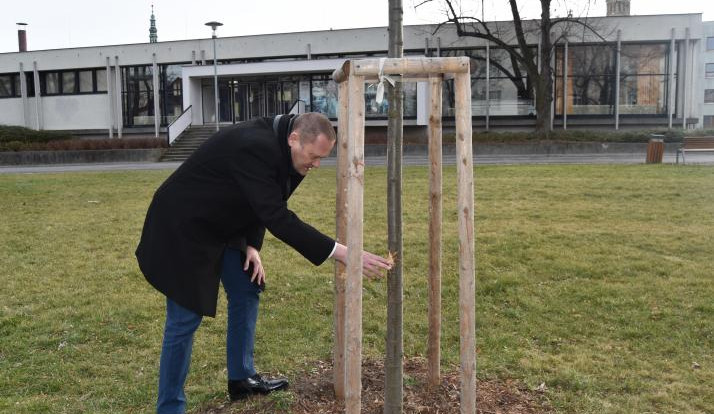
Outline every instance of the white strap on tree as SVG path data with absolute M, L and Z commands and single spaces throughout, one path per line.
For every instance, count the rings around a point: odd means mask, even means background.
M 382 104 L 384 97 L 384 87 L 385 81 L 389 82 L 392 87 L 394 88 L 395 82 L 392 78 L 387 75 L 383 75 L 383 70 L 384 64 L 387 58 L 380 58 L 379 63 L 379 75 L 378 73 L 379 82 L 377 85 L 376 95 L 375 99 L 377 104 Z

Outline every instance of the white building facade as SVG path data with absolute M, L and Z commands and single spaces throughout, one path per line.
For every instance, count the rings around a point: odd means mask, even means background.
M 710 129 L 714 129 L 714 22 L 707 22 L 703 24 L 704 32 L 704 39 L 701 46 L 703 59 L 701 66 L 703 81 L 702 90 L 703 88 L 703 103 L 702 116 L 703 120 L 702 124 L 703 128 Z
M 194 125 L 239 122 L 258 116 L 269 116 L 287 112 L 300 101 L 306 110 L 323 112 L 332 119 L 336 118 L 337 88 L 329 76 L 345 59 L 386 56 L 388 36 L 386 27 L 217 38 L 219 110 L 216 114 L 214 102 L 212 39 L 208 39 L 35 51 L 0 54 L 0 124 L 50 130 L 101 131 L 110 135 L 162 130 L 190 107 Z M 701 14 L 598 17 L 587 20 L 605 40 L 579 30 L 557 44 L 552 63 L 555 74 L 553 128 L 698 127 L 711 126 L 714 113 L 714 23 L 701 21 Z M 474 128 L 527 127 L 535 124 L 534 100 L 524 71 L 514 70 L 506 51 L 477 38 L 458 37 L 452 26 L 423 26 L 404 26 L 404 49 L 407 56 L 447 56 L 466 55 L 472 57 L 472 104 Z M 428 98 L 424 85 L 405 85 L 405 125 L 424 125 Z M 376 104 L 374 88 L 367 87 L 367 125 L 386 125 L 387 103 Z M 453 117 L 453 97 L 444 94 L 444 117 Z M 529 33 L 533 49 L 538 48 L 538 33 Z M 510 28 L 511 22 L 495 22 L 493 27 Z

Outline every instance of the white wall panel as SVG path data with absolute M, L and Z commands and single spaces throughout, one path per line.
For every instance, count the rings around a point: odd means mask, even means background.
M 22 98 L 4 98 L 0 100 L 0 124 L 4 125 L 25 126 L 22 102 Z
M 109 117 L 109 106 L 108 95 L 104 94 L 98 94 L 94 95 L 75 95 L 42 97 L 42 110 L 44 118 L 44 129 L 54 130 L 77 129 L 107 129 L 110 122 Z

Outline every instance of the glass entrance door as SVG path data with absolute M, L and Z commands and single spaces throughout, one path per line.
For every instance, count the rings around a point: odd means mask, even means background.
M 283 81 L 282 84 L 282 92 L 280 100 L 280 113 L 286 114 L 290 111 L 295 102 L 299 99 L 299 85 L 297 81 Z
M 231 112 L 231 86 L 231 82 L 227 80 L 219 80 L 218 88 L 219 96 L 219 119 L 220 123 L 231 123 L 233 116 Z
M 264 89 L 265 83 L 242 83 L 234 82 L 233 95 L 233 108 L 234 122 L 240 122 L 261 116 L 266 116 L 266 103 Z
M 249 115 L 250 118 L 261 116 L 265 113 L 265 99 L 263 87 L 263 83 L 250 83 L 249 88 L 248 95 L 250 112 Z
M 230 103 L 233 123 L 246 121 L 256 117 L 271 117 L 283 113 L 288 113 L 296 100 L 300 100 L 300 84 L 296 81 L 282 81 L 274 79 L 256 79 L 244 80 L 234 79 L 229 82 L 230 88 Z M 309 95 L 303 99 L 309 102 Z M 224 101 L 221 93 L 221 106 Z M 221 114 L 221 121 L 224 121 L 223 114 Z
M 233 90 L 233 104 L 234 122 L 241 122 L 250 119 L 250 115 L 248 101 L 248 85 L 243 83 L 233 82 L 234 87 Z
M 275 82 L 269 82 L 265 84 L 266 105 L 266 109 L 265 116 L 271 117 L 276 115 L 279 113 L 280 109 L 279 110 L 280 92 L 279 83 Z

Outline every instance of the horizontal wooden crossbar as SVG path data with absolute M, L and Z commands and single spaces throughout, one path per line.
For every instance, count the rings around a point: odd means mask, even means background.
M 459 57 L 427 58 L 421 57 L 419 58 L 391 58 L 385 59 L 380 73 L 380 63 L 381 59 L 376 58 L 354 60 L 345 62 L 342 67 L 335 70 L 332 75 L 333 80 L 338 83 L 344 82 L 349 75 L 362 76 L 368 78 L 376 77 L 381 74 L 386 75 L 401 75 L 406 78 L 416 77 L 422 79 L 431 74 L 451 74 L 469 72 L 469 57 Z

